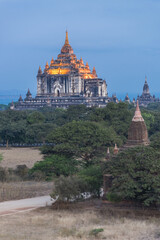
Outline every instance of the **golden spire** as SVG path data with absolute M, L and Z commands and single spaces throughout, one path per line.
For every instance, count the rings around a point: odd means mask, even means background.
M 80 60 L 80 64 L 83 65 L 84 64 L 81 56 Z
M 47 61 L 45 68 L 46 69 L 50 68 L 49 67 L 48 63 Z
M 65 45 L 69 45 L 68 35 L 68 31 L 66 29 L 66 36 L 65 41 Z
M 86 65 L 86 69 L 87 67 L 89 70 L 89 66 L 87 61 Z
M 52 59 L 50 65 L 51 67 L 54 63 L 54 60 L 52 56 Z
M 97 77 L 97 73 L 96 72 L 95 67 L 93 67 L 92 74 L 96 77 Z

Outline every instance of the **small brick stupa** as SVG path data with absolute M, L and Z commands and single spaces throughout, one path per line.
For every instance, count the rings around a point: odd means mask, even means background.
M 132 147 L 142 145 L 149 145 L 148 133 L 146 125 L 140 111 L 139 104 L 137 100 L 137 104 L 135 113 L 130 126 L 129 129 L 128 134 L 128 138 L 127 142 L 124 147 Z

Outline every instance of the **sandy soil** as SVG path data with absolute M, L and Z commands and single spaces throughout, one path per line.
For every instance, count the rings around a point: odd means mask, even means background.
M 0 162 L 0 166 L 4 167 L 11 168 L 15 169 L 17 165 L 21 165 L 25 164 L 26 166 L 30 168 L 33 167 L 34 163 L 43 159 L 43 156 L 41 155 L 39 150 L 34 148 L 11 148 L 7 149 L 1 148 L 0 150 L 0 154 L 2 154 L 3 158 L 4 159 Z
M 134 217 L 116 216 L 108 211 L 104 212 L 103 213 L 97 210 L 91 209 L 86 210 L 81 209 L 63 210 L 53 210 L 49 208 L 44 208 L 26 213 L 20 213 L 16 215 L 4 216 L 0 218 L 0 239 L 3 240 L 48 240 L 76 240 L 81 239 L 85 240 L 89 239 L 91 240 L 95 239 L 102 240 L 100 239 L 119 240 L 154 240 L 160 239 L 160 232 L 159 228 L 160 220 L 153 218 L 142 219 Z M 102 227 L 103 231 L 95 236 L 91 234 L 93 229 L 101 229 Z

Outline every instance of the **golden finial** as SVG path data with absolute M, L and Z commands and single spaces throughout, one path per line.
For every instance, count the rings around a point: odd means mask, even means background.
M 93 67 L 92 74 L 97 77 L 97 73 L 96 72 L 95 67 Z
M 52 56 L 52 59 L 50 65 L 51 67 L 54 63 L 54 60 Z
M 86 65 L 86 69 L 87 67 L 89 70 L 89 66 L 87 61 Z
M 66 36 L 65 41 L 65 45 L 69 45 L 68 35 L 68 31 L 66 29 Z
M 80 61 L 80 63 L 83 65 L 84 64 L 81 56 Z
M 47 62 L 45 68 L 48 69 L 49 68 L 48 61 Z

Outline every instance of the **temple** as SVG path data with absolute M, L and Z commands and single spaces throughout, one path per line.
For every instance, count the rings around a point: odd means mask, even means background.
M 139 103 L 140 106 L 144 106 L 145 107 L 150 103 L 158 102 L 160 101 L 159 98 L 155 98 L 155 95 L 151 96 L 153 95 L 150 94 L 149 87 L 147 80 L 147 77 L 145 77 L 145 83 L 144 83 L 142 95 L 137 97 L 137 99 Z
M 142 145 L 149 145 L 148 133 L 146 125 L 142 116 L 141 113 L 139 106 L 138 100 L 137 99 L 137 104 L 135 113 L 130 126 L 129 129 L 128 134 L 128 138 L 127 142 L 124 147 L 132 147 Z
M 24 100 L 20 96 L 16 109 L 20 110 L 23 109 L 33 109 L 46 106 L 61 107 L 65 108 L 70 105 L 77 104 L 85 104 L 88 106 L 98 106 L 100 107 L 104 105 L 109 101 L 107 91 L 107 85 L 105 81 L 97 76 L 95 66 L 92 71 L 91 71 L 87 62 L 85 65 L 81 57 L 78 61 L 69 42 L 68 36 L 68 32 L 66 30 L 66 35 L 65 42 L 58 57 L 54 61 L 53 57 L 50 64 L 46 63 L 44 71 L 39 66 L 37 77 L 37 95 L 33 99 L 29 89 Z

